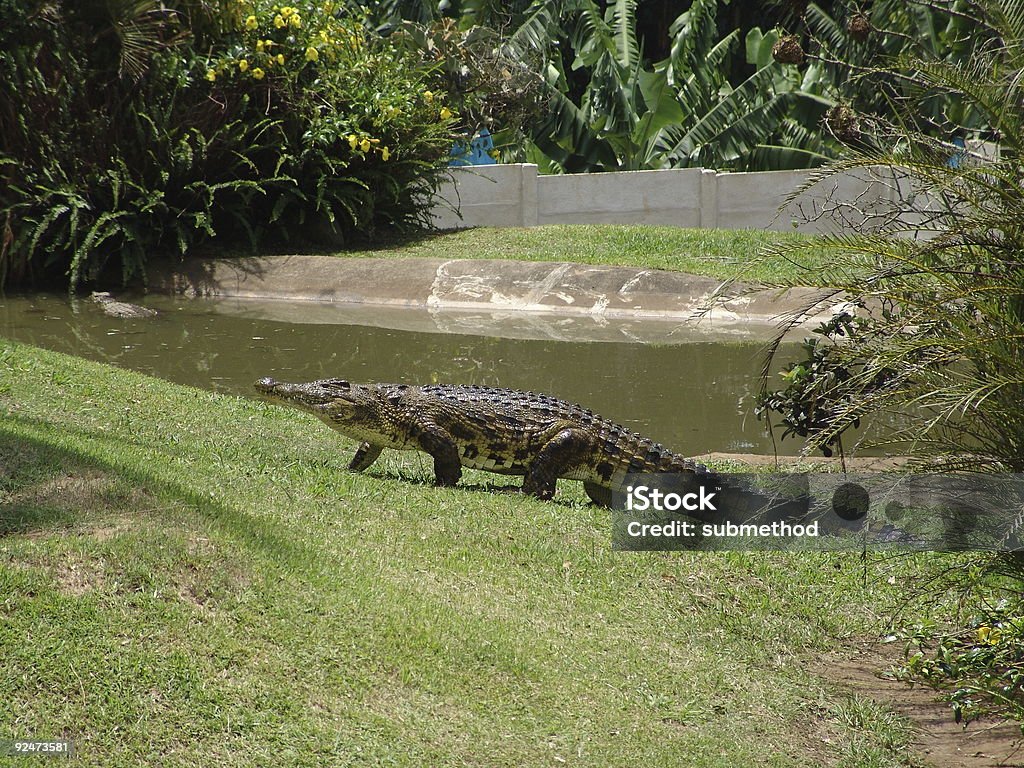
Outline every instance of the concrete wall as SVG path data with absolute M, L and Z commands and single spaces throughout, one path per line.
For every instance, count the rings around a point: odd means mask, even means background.
M 455 167 L 451 169 L 452 176 L 439 191 L 432 215 L 436 226 L 442 229 L 477 226 L 515 227 L 536 225 L 538 213 L 537 197 L 538 187 L 537 166 L 528 164 L 497 165 Z
M 620 224 L 655 224 L 688 227 L 793 230 L 808 232 L 834 232 L 843 227 L 842 203 L 849 203 L 850 210 L 886 206 L 892 197 L 886 182 L 868 170 L 829 179 L 806 192 L 780 213 L 779 208 L 788 196 L 812 177 L 810 171 L 787 171 L 748 173 L 721 173 L 701 168 L 566 175 L 538 175 L 536 166 L 525 164 L 452 168 L 452 179 L 441 189 L 433 214 L 435 225 L 441 228 L 481 226 L 530 226 L 540 224 L 611 223 Z

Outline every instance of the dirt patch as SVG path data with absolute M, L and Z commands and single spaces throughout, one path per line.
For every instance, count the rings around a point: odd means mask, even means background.
M 132 524 L 130 517 L 152 509 L 156 506 L 155 498 L 146 488 L 130 485 L 112 474 L 96 470 L 86 470 L 79 472 L 60 473 L 10 491 L 0 491 L 0 535 L 18 534 L 27 538 L 38 538 L 52 535 L 55 530 L 69 530 L 104 541 L 114 538 L 130 528 Z
M 56 568 L 55 579 L 58 589 L 63 593 L 70 596 L 79 597 L 102 587 L 105 581 L 104 566 L 103 562 L 85 561 L 63 563 Z
M 57 503 L 79 507 L 96 499 L 108 491 L 114 481 L 107 473 L 90 471 L 78 474 L 65 474 L 57 475 L 42 482 L 28 486 L 10 494 L 9 502 L 13 504 L 32 502 L 36 504 L 47 505 Z
M 1021 768 L 1024 764 L 1024 742 L 1019 725 L 988 719 L 974 720 L 965 727 L 955 722 L 950 705 L 938 699 L 937 693 L 928 687 L 910 686 L 889 676 L 889 669 L 903 661 L 893 647 L 874 644 L 863 647 L 852 656 L 835 656 L 814 666 L 812 671 L 844 690 L 868 698 L 885 705 L 906 718 L 913 724 L 916 734 L 912 747 L 934 768 Z

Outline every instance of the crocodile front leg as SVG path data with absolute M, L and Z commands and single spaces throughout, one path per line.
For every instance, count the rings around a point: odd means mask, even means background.
M 382 447 L 366 442 L 362 442 L 358 448 L 349 466 L 349 471 L 362 471 L 370 467 L 381 454 Z
M 543 446 L 529 467 L 524 480 L 522 491 L 543 500 L 551 499 L 555 493 L 557 479 L 574 466 L 579 465 L 586 455 L 592 444 L 590 436 L 581 430 L 566 426 L 555 433 Z
M 433 424 L 421 425 L 413 437 L 419 448 L 433 457 L 436 485 L 441 486 L 454 486 L 461 477 L 462 471 L 459 450 L 457 444 L 451 435 L 445 429 Z

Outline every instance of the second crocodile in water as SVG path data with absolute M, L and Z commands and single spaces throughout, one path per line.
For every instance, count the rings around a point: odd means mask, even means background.
M 613 491 L 622 490 L 627 474 L 646 473 L 706 473 L 705 467 L 675 454 L 658 443 L 602 417 L 581 406 L 543 394 L 475 385 L 356 384 L 336 378 L 303 383 L 282 383 L 266 377 L 254 385 L 263 395 L 310 411 L 338 431 L 361 442 L 349 467 L 357 472 L 369 468 L 385 448 L 424 451 L 433 457 L 437 485 L 452 486 L 460 479 L 462 466 L 498 473 L 524 476 L 522 491 L 542 499 L 552 499 L 558 478 L 581 480 L 590 499 L 609 507 Z

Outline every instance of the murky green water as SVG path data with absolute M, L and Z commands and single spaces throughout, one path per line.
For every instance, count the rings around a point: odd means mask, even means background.
M 112 319 L 90 300 L 40 295 L 0 298 L 0 336 L 140 371 L 183 384 L 252 396 L 252 382 L 263 376 L 298 381 L 335 376 L 360 381 L 472 383 L 543 391 L 580 403 L 689 455 L 712 451 L 771 453 L 773 444 L 752 412 L 764 342 L 742 331 L 696 332 L 665 322 L 434 313 L 418 310 L 235 300 L 196 300 L 151 296 L 132 300 L 160 311 L 158 317 L 146 319 Z M 799 445 L 789 440 L 778 448 L 793 453 Z

